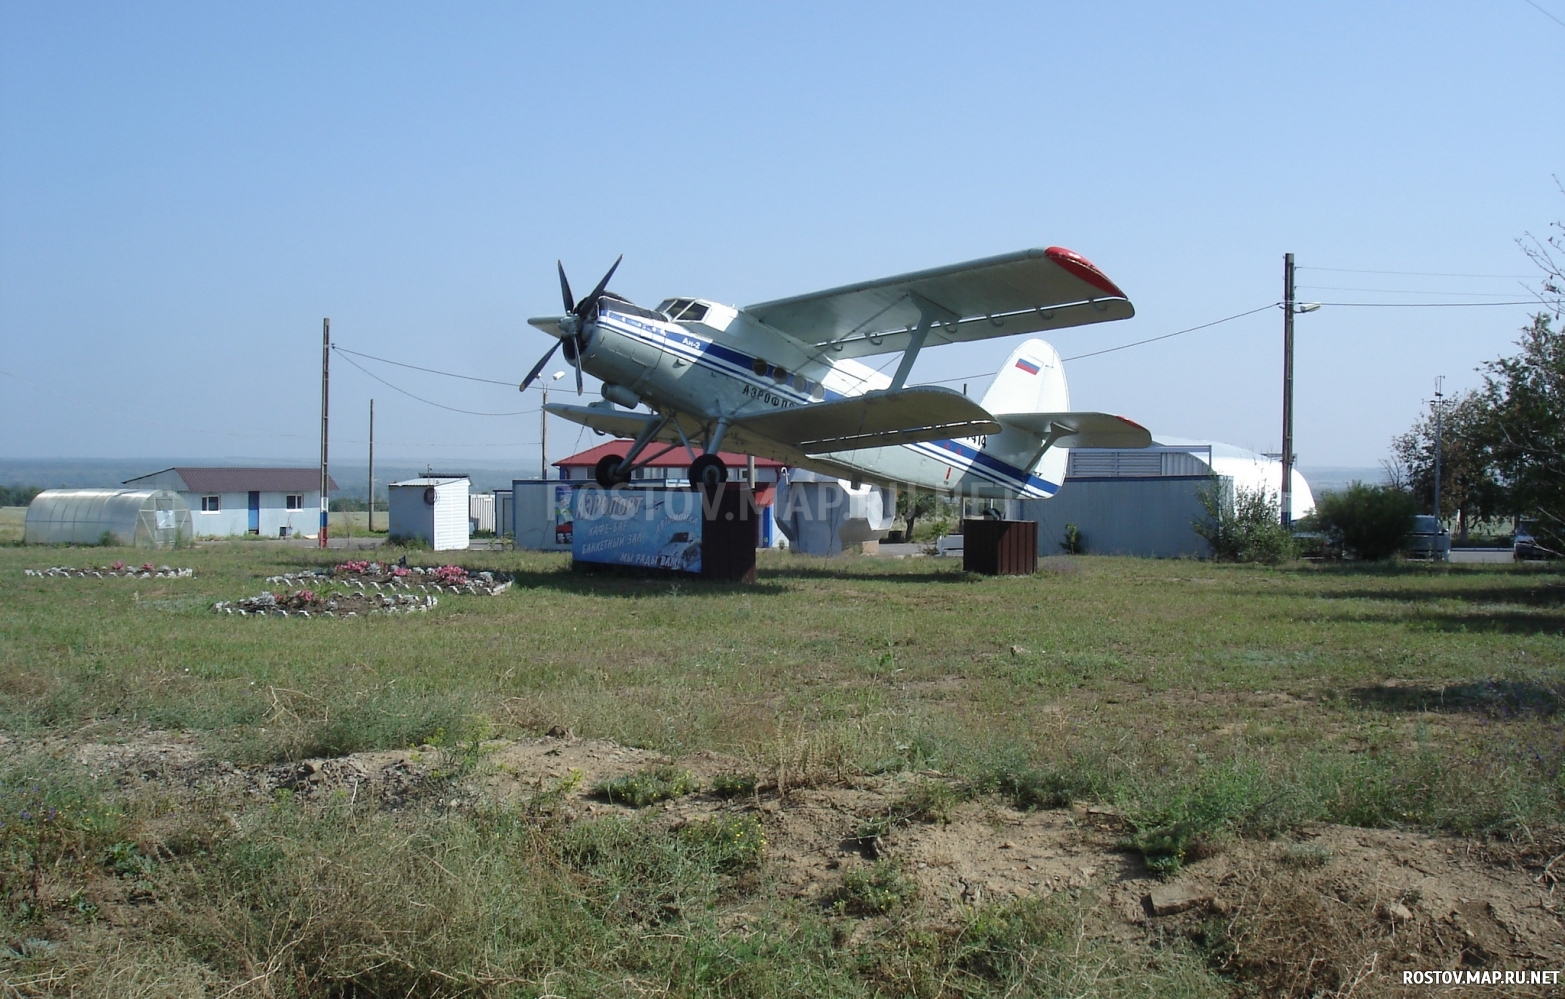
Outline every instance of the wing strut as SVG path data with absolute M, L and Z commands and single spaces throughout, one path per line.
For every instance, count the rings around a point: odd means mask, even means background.
M 947 324 L 956 323 L 962 317 L 914 292 L 908 294 L 919 310 L 919 321 L 911 336 L 888 390 L 894 392 L 903 388 L 913 365 L 926 340 L 931 327 L 937 321 Z

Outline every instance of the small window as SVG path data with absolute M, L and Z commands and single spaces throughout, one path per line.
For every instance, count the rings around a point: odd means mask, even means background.
M 780 367 L 773 368 L 772 376 L 775 381 L 779 383 L 787 383 L 789 376 L 788 372 L 784 369 Z
M 201 500 L 201 512 L 219 512 L 220 508 L 220 497 L 216 495 L 203 496 Z
M 768 367 L 767 362 L 760 358 L 755 358 L 752 363 L 752 370 L 758 376 L 763 376 L 767 373 Z
M 286 494 L 286 509 L 292 511 L 303 509 L 303 498 L 302 494 Z

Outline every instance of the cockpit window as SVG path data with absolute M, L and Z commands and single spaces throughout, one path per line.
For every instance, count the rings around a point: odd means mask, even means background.
M 609 309 L 625 314 L 638 316 L 642 318 L 662 320 L 662 310 L 654 311 L 637 305 L 610 293 L 605 293 L 600 301 L 600 309 Z
M 664 313 L 671 317 L 683 308 L 685 304 L 688 304 L 688 300 L 668 299 L 657 305 L 657 311 Z
M 705 304 L 691 302 L 687 304 L 683 311 L 674 317 L 675 321 L 690 322 L 698 322 L 705 318 L 708 308 Z

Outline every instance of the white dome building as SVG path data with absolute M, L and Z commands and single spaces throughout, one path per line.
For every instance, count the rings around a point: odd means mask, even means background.
M 1265 490 L 1275 498 L 1280 492 L 1282 464 L 1280 459 L 1221 442 L 1154 435 L 1154 446 L 1186 451 L 1209 465 L 1214 474 L 1232 479 L 1235 489 Z M 1295 465 L 1291 474 L 1292 488 L 1291 520 L 1298 521 L 1314 512 L 1315 502 L 1309 484 Z

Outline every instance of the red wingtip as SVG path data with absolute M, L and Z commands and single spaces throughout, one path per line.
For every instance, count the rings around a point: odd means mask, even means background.
M 1074 276 L 1115 297 L 1129 300 L 1127 295 L 1093 264 L 1080 254 L 1062 247 L 1054 246 L 1045 249 L 1045 255 L 1063 269 Z

